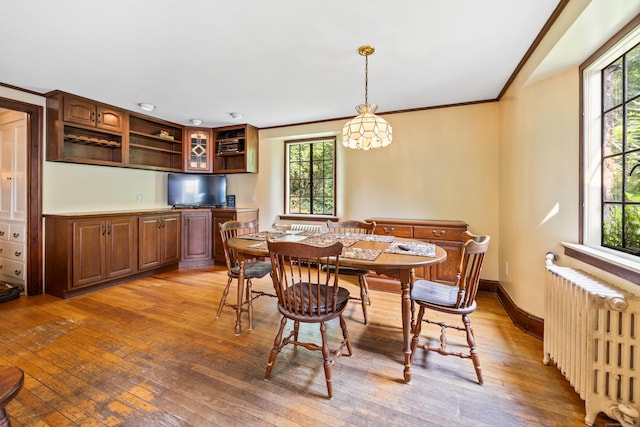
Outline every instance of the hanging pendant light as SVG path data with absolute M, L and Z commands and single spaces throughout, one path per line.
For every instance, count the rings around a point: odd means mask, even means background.
M 374 53 L 375 49 L 371 46 L 366 45 L 358 48 L 358 53 L 365 57 L 365 103 L 357 106 L 356 109 L 359 115 L 347 122 L 343 128 L 343 145 L 349 148 L 363 150 L 367 150 L 375 148 L 384 147 L 390 144 L 393 138 L 391 125 L 385 120 L 375 115 L 378 107 L 376 104 L 368 104 L 368 56 Z

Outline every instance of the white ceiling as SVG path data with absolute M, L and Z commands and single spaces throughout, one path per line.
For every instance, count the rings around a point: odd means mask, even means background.
M 284 0 L 112 0 L 104 2 L 81 0 L 0 0 L 0 82 L 42 93 L 58 89 L 135 111 L 141 101 L 158 105 L 152 116 L 187 125 L 192 117 L 203 120 L 203 126 L 214 127 L 237 123 L 228 113 L 240 112 L 245 116 L 238 121 L 264 127 L 354 116 L 356 105 L 364 102 L 364 58 L 357 53 L 358 46 L 372 44 L 377 51 L 369 59 L 369 102 L 380 104 L 379 112 L 385 112 L 496 99 L 560 0 L 326 0 L 320 1 Z M 612 2 L 640 3 L 635 0 L 597 0 L 601 4 Z

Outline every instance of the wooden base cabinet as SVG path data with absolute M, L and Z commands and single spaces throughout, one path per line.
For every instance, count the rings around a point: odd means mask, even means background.
M 180 213 L 161 210 L 137 212 L 70 214 L 45 214 L 45 292 L 61 298 L 71 297 L 135 278 L 145 276 L 177 267 L 181 252 Z
M 134 216 L 124 216 L 105 218 L 46 218 L 45 270 L 46 292 L 62 298 L 72 295 L 76 291 L 121 277 L 129 276 L 136 272 L 136 224 Z
M 461 249 L 463 244 L 462 233 L 467 230 L 468 225 L 462 221 L 444 220 L 420 220 L 385 218 L 371 218 L 366 221 L 376 221 L 375 233 L 381 235 L 392 235 L 398 237 L 412 238 L 435 244 L 447 251 L 447 258 L 444 262 L 427 268 L 415 270 L 416 277 L 450 285 L 456 284 L 457 269 L 461 259 Z M 401 292 L 397 281 L 375 274 L 371 274 L 367 276 L 368 285 L 373 289 Z
M 174 214 L 152 215 L 140 216 L 138 224 L 139 234 L 139 261 L 138 265 L 140 271 L 179 262 L 181 253 L 180 249 L 181 247 L 181 217 L 179 213 Z
M 208 209 L 197 209 L 195 210 L 182 212 L 182 255 L 180 267 L 185 267 L 199 265 L 204 265 L 213 264 L 212 253 L 212 212 Z

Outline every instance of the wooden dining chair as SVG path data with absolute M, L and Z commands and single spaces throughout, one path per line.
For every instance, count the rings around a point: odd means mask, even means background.
M 269 296 L 274 297 L 276 295 L 260 291 L 257 291 L 252 288 L 252 279 L 261 278 L 267 276 L 271 271 L 271 262 L 254 259 L 250 260 L 245 260 L 244 276 L 246 281 L 245 292 L 242 300 L 238 301 L 234 305 L 226 302 L 232 281 L 238 280 L 240 265 L 237 252 L 227 244 L 228 240 L 234 237 L 252 233 L 258 232 L 258 224 L 256 221 L 248 222 L 228 221 L 219 225 L 226 262 L 228 280 L 219 303 L 216 318 L 220 317 L 223 307 L 226 306 L 232 307 L 237 312 L 239 305 L 241 312 L 248 312 L 249 330 L 253 330 L 253 300 L 261 296 Z
M 351 297 L 351 299 L 360 301 L 362 306 L 364 325 L 368 324 L 368 319 L 367 306 L 371 305 L 371 301 L 366 276 L 371 271 L 349 267 L 340 267 L 339 274 L 357 277 L 360 288 L 360 297 Z M 369 222 L 356 220 L 334 221 L 328 220 L 327 225 L 328 231 L 332 233 L 345 233 L 368 234 L 374 234 L 376 224 L 375 221 Z
M 353 353 L 346 324 L 343 316 L 349 297 L 349 290 L 339 287 L 338 276 L 333 269 L 322 269 L 321 265 L 330 264 L 337 268 L 343 245 L 339 242 L 323 247 L 309 245 L 302 242 L 275 242 L 267 240 L 272 266 L 272 278 L 278 300 L 278 308 L 282 316 L 279 329 L 276 335 L 264 378 L 269 380 L 274 363 L 281 350 L 289 343 L 295 347 L 301 346 L 309 350 L 322 352 L 324 369 L 329 400 L 333 397 L 332 378 L 332 367 L 346 346 L 349 356 Z M 301 323 L 319 323 L 322 343 L 304 342 L 298 340 L 299 327 Z M 331 350 L 328 343 L 325 322 L 339 317 L 343 339 L 339 346 Z M 294 322 L 292 331 L 287 335 L 282 335 L 289 319 Z
M 412 362 L 415 358 L 415 353 L 417 348 L 438 353 L 442 355 L 450 355 L 472 360 L 479 384 L 483 384 L 482 373 L 474 335 L 469 316 L 476 308 L 476 296 L 484 257 L 489 245 L 490 236 L 476 236 L 466 230 L 462 235 L 465 241 L 462 250 L 462 257 L 457 272 L 457 282 L 454 286 L 425 280 L 417 280 L 413 283 L 411 298 L 419 307 L 411 348 L 412 352 Z M 469 352 L 452 351 L 447 348 L 446 328 L 465 331 L 467 344 L 469 348 Z M 421 327 L 423 322 L 438 325 L 440 329 L 440 345 L 436 346 L 430 345 L 428 341 L 420 344 Z M 424 318 L 426 308 L 432 310 L 451 315 L 460 315 L 462 319 L 462 324 L 449 324 L 442 321 L 437 321 Z

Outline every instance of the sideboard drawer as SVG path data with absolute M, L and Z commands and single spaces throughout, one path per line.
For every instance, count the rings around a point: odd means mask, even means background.
M 458 227 L 457 228 L 451 227 L 437 227 L 414 226 L 414 233 L 413 237 L 418 239 L 437 240 L 460 241 L 462 240 L 462 233 L 467 229 Z
M 376 224 L 375 234 L 382 235 L 390 235 L 398 237 L 402 237 L 411 238 L 413 235 L 413 226 L 393 224 Z

